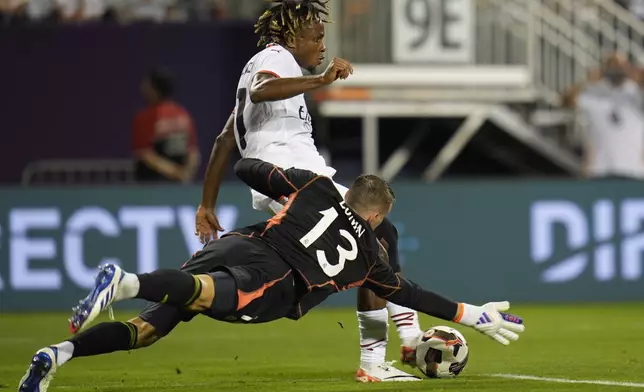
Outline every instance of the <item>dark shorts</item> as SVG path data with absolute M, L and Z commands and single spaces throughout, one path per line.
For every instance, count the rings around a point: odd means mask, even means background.
M 180 268 L 194 275 L 209 274 L 215 281 L 215 300 L 212 308 L 200 314 L 222 321 L 244 323 L 259 323 L 271 321 L 284 317 L 296 305 L 296 292 L 293 271 L 271 247 L 259 239 L 232 235 L 215 241 L 211 241 Z M 167 334 L 179 323 L 192 320 L 197 314 L 171 305 L 154 303 L 147 306 L 138 317 L 154 326 L 158 335 L 163 336 Z

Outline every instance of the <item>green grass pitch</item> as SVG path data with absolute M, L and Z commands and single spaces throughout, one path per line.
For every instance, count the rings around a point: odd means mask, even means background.
M 609 391 L 644 390 L 644 363 L 641 356 L 644 345 L 644 304 L 514 306 L 512 311 L 525 317 L 526 331 L 518 342 L 506 348 L 467 328 L 459 327 L 467 339 L 471 350 L 470 361 L 464 372 L 454 380 L 426 380 L 416 383 L 386 383 L 363 385 L 352 381 L 358 359 L 358 335 L 355 311 L 348 309 L 317 309 L 298 322 L 286 320 L 264 325 L 231 325 L 217 322 L 203 317 L 179 326 L 170 336 L 147 349 L 73 360 L 61 368 L 49 390 L 70 392 L 81 391 L 260 391 L 264 392 L 317 391 Z M 15 390 L 33 352 L 43 346 L 61 341 L 67 336 L 67 314 L 0 314 L 0 390 Z M 397 359 L 399 342 L 392 323 L 388 358 Z M 537 380 L 502 379 L 497 374 L 536 376 Z M 445 323 L 423 316 L 421 320 L 423 328 Z M 634 382 L 630 385 L 601 385 L 606 382 Z M 132 315 L 116 311 L 117 318 L 124 319 Z M 563 383 L 573 380 L 589 383 Z

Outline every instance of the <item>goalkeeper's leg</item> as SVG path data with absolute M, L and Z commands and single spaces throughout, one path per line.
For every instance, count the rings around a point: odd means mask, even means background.
M 19 392 L 46 392 L 59 367 L 74 358 L 100 355 L 120 351 L 127 351 L 152 345 L 172 330 L 179 322 L 187 320 L 182 315 L 181 310 L 167 305 L 160 305 L 155 304 L 146 309 L 140 316 L 125 322 L 106 322 L 98 324 L 60 343 L 42 348 L 35 353 L 25 374 L 19 382 Z M 161 326 L 158 330 L 151 322 L 157 323 Z M 146 321 L 141 317 L 145 317 L 152 322 Z
M 62 343 L 40 349 L 33 357 L 30 365 L 19 386 L 19 392 L 46 391 L 57 369 L 72 358 L 97 355 L 149 346 L 168 333 L 180 322 L 189 320 L 191 316 L 210 308 L 214 301 L 214 279 L 208 275 L 193 275 L 185 271 L 173 270 L 158 270 L 148 274 L 129 274 L 114 264 L 101 267 L 95 282 L 95 286 L 87 297 L 74 310 L 70 326 L 73 333 L 84 330 Z M 158 303 L 151 306 L 138 318 L 125 322 L 112 322 L 102 323 L 85 330 L 100 312 L 108 308 L 114 301 L 139 298 Z
M 84 329 L 103 311 L 111 307 L 112 303 L 135 298 L 144 299 L 151 302 L 166 304 L 196 312 L 202 311 L 210 308 L 214 298 L 214 281 L 210 275 L 194 275 L 186 271 L 169 269 L 159 270 L 150 273 L 138 274 L 128 273 L 115 264 L 108 264 L 100 268 L 94 287 L 88 296 L 82 300 L 78 306 L 73 309 L 73 314 L 70 320 L 70 328 L 73 334 Z

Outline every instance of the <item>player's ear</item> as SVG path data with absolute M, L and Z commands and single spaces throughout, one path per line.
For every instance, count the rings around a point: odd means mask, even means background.
M 375 230 L 376 227 L 380 224 L 381 220 L 379 220 L 381 214 L 377 212 L 373 212 L 366 220 L 369 225 Z

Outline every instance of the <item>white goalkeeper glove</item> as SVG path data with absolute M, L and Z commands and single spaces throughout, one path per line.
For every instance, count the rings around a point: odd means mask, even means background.
M 490 337 L 496 341 L 504 345 L 510 344 L 510 341 L 516 341 L 519 337 L 518 333 L 524 332 L 523 318 L 503 312 L 510 308 L 510 304 L 507 300 L 502 302 L 491 302 L 481 306 L 476 306 L 464 303 L 459 304 L 459 311 L 457 316 L 454 321 L 458 323 L 472 328 Z

